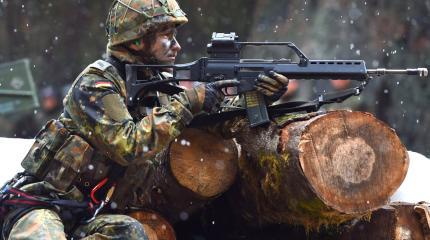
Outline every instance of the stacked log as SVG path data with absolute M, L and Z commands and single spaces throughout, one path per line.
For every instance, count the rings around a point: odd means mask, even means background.
M 175 232 L 173 228 L 168 221 L 164 219 L 161 215 L 153 211 L 146 210 L 144 211 L 135 211 L 128 214 L 130 216 L 138 220 L 143 226 L 149 240 L 176 240 Z
M 222 211 L 228 211 L 240 216 L 240 222 L 252 227 L 284 224 L 301 225 L 309 229 L 317 229 L 323 225 L 339 225 L 349 220 L 371 215 L 371 212 L 388 203 L 389 198 L 400 185 L 407 172 L 409 160 L 406 150 L 393 130 L 370 114 L 361 112 L 333 111 L 334 112 L 289 115 L 279 119 L 267 126 L 250 129 L 245 119 L 238 122 L 234 128 L 236 141 L 223 139 L 219 135 L 198 129 L 187 129 L 158 157 L 156 169 L 149 172 L 145 180 L 140 180 L 142 185 L 153 184 L 152 190 L 137 197 L 137 206 L 157 211 L 171 223 L 181 220 L 187 220 L 192 213 L 229 189 L 228 194 L 222 197 L 229 201 L 229 206 L 224 205 Z M 234 187 L 230 189 L 234 181 Z
M 399 186 L 405 177 L 409 162 L 406 150 L 393 130 L 370 114 L 361 112 L 336 111 L 323 114 L 292 115 L 265 128 L 244 128 L 237 134 L 237 142 L 241 145 L 242 153 L 239 162 L 240 177 L 237 182 L 236 191 L 232 191 L 229 197 L 232 203 L 242 203 L 232 208 L 248 223 L 262 226 L 281 223 L 299 225 L 303 225 L 309 228 L 318 228 L 322 225 L 339 224 L 351 219 L 368 215 L 372 211 L 388 203 L 389 198 Z
M 234 141 L 225 139 L 218 135 L 204 130 L 191 128 L 186 130 L 176 139 L 172 142 L 168 148 L 156 157 L 154 161 L 145 163 L 145 165 L 127 168 L 124 179 L 128 179 L 118 185 L 116 192 L 119 196 L 131 196 L 132 200 L 128 205 L 130 209 L 150 209 L 159 213 L 172 224 L 180 220 L 185 221 L 196 211 L 200 209 L 206 204 L 229 189 L 236 177 L 237 171 L 238 152 Z M 122 202 L 116 202 L 119 206 Z

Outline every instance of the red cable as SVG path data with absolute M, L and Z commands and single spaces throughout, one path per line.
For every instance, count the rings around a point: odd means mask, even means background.
M 15 188 L 10 188 L 9 191 L 10 192 L 17 195 L 23 196 L 29 199 L 34 199 L 32 200 L 36 199 L 35 197 L 28 194 L 27 193 Z
M 97 191 L 107 183 L 108 179 L 109 178 L 105 178 L 99 182 L 91 191 L 90 195 L 91 199 L 95 204 L 99 204 L 100 203 L 99 199 L 98 201 L 94 195 L 96 191 Z

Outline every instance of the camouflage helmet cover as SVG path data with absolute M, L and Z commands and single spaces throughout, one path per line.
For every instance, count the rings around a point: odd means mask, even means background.
M 184 13 L 180 8 L 178 4 L 175 0 L 114 0 L 107 19 L 107 34 L 109 38 L 109 45 L 113 46 L 142 37 L 144 35 L 151 29 L 163 24 L 170 23 L 181 25 L 189 22 Z

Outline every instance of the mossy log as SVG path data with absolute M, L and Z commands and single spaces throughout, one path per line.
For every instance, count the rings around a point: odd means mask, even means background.
M 288 116 L 276 124 L 261 128 L 243 128 L 237 135 L 237 141 L 241 146 L 242 152 L 239 164 L 240 178 L 228 197 L 234 205 L 233 209 L 244 219 L 252 224 L 265 225 L 284 223 L 303 225 L 310 228 L 317 228 L 325 224 L 338 224 L 357 217 L 363 216 L 388 203 L 389 198 L 400 185 L 406 174 L 409 162 L 406 150 L 393 130 L 367 112 L 334 111 L 328 113 Z
M 117 188 L 120 196 L 132 196 L 132 201 L 127 205 L 133 209 L 150 209 L 158 212 L 170 222 L 174 223 L 180 220 L 186 221 L 191 214 L 230 188 L 236 177 L 237 173 L 238 151 L 235 143 L 232 139 L 227 140 L 216 134 L 204 130 L 191 128 L 186 130 L 166 148 L 166 150 L 159 154 L 154 161 L 149 162 L 143 167 L 128 168 L 124 176 L 129 180 Z

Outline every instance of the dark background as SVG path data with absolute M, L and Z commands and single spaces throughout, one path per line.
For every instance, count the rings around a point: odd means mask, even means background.
M 323 0 L 237 0 L 233 1 L 183 0 L 179 4 L 188 15 L 190 22 L 179 30 L 178 38 L 183 50 L 178 60 L 179 63 L 191 61 L 205 54 L 205 47 L 210 38 L 212 32 L 237 32 L 242 40 L 255 41 L 292 41 L 312 59 L 364 59 L 368 68 L 385 67 L 399 68 L 414 67 L 429 67 L 430 34 L 430 1 L 394 0 L 346 1 Z M 0 0 L 0 64 L 24 58 L 30 58 L 33 76 L 37 86 L 41 107 L 35 111 L 14 113 L 0 117 L 0 136 L 31 138 L 47 119 L 58 116 L 61 109 L 61 99 L 68 86 L 85 66 L 102 56 L 105 52 L 106 40 L 104 29 L 106 13 L 112 1 L 104 0 L 32 0 Z M 430 98 L 430 88 L 428 78 L 424 79 L 400 76 L 378 78 L 371 82 L 365 92 L 359 97 L 333 108 L 349 108 L 371 112 L 394 128 L 408 149 L 430 156 L 430 142 L 428 138 L 428 131 L 430 124 L 430 115 L 427 104 Z M 342 87 L 326 82 L 301 81 L 298 85 L 291 84 L 291 94 L 283 100 L 295 98 L 310 99 L 318 92 L 335 90 Z M 253 48 L 246 51 L 243 56 L 261 58 L 292 58 L 291 53 L 279 48 Z M 299 87 L 294 93 L 295 86 Z

